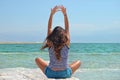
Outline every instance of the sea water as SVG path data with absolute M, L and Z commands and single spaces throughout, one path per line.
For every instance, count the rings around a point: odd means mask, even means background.
M 72 61 L 80 60 L 82 63 L 80 67 L 73 75 L 73 76 L 78 78 L 81 80 L 120 80 L 120 43 L 71 43 L 70 47 L 69 58 L 69 63 L 74 62 Z M 38 68 L 35 63 L 35 59 L 36 57 L 40 57 L 47 61 L 49 61 L 49 58 L 47 49 L 46 49 L 42 51 L 41 52 L 40 47 L 43 45 L 39 43 L 24 44 L 25 43 L 21 44 L 0 44 L 0 69 L 7 68 L 16 68 L 20 67 L 29 68 Z

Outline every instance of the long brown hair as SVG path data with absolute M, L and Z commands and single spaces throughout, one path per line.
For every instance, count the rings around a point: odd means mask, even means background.
M 41 49 L 48 48 L 46 47 L 50 48 L 53 47 L 55 55 L 57 59 L 58 60 L 62 59 L 61 58 L 60 52 L 63 47 L 67 44 L 68 39 L 65 31 L 62 27 L 58 26 L 56 26 L 51 34 L 47 36 L 47 37 L 44 44 Z

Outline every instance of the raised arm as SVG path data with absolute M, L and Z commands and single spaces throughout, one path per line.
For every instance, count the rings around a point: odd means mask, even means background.
M 60 6 L 62 12 L 64 16 L 65 29 L 68 39 L 68 46 L 70 43 L 70 37 L 69 28 L 69 24 L 67 15 L 66 8 L 65 8 L 62 6 Z
M 47 35 L 51 34 L 52 30 L 52 20 L 53 16 L 55 13 L 56 11 L 57 13 L 57 8 L 59 7 L 55 6 L 52 10 L 51 8 L 51 11 L 48 23 L 48 31 Z

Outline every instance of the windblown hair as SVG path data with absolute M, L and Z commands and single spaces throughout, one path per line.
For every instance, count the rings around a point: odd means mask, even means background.
M 40 49 L 48 48 L 46 47 L 50 48 L 53 47 L 55 55 L 57 59 L 57 60 L 61 60 L 61 57 L 60 52 L 63 47 L 67 44 L 68 39 L 65 31 L 62 27 L 58 26 L 56 26 L 53 31 L 50 35 L 48 35 L 42 48 Z

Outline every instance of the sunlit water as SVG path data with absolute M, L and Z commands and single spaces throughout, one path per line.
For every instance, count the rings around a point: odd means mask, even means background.
M 120 80 L 120 44 L 118 43 L 72 43 L 70 47 L 69 58 L 69 63 L 70 63 L 76 60 L 81 60 L 82 64 L 80 68 L 72 75 L 76 77 L 77 77 L 81 80 Z M 47 61 L 49 61 L 49 59 L 47 49 L 43 51 L 40 51 L 41 44 L 0 44 L 0 69 L 5 68 L 14 68 L 18 67 L 33 68 L 37 68 L 37 67 L 34 60 L 36 57 L 40 57 Z

